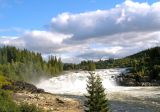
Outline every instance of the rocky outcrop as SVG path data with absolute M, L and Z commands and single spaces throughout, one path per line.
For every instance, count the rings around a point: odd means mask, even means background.
M 83 112 L 83 107 L 81 103 L 77 100 L 60 96 L 47 93 L 34 93 L 26 92 L 22 91 L 24 92 L 18 92 L 14 93 L 13 98 L 16 103 L 19 104 L 25 103 L 37 105 L 36 106 L 43 109 L 44 111 L 45 112 Z
M 9 81 L 12 83 L 8 85 L 4 85 L 3 84 L 2 89 L 7 90 L 12 90 L 13 92 L 13 98 L 16 103 L 19 104 L 25 103 L 30 104 L 36 105 L 38 107 L 44 110 L 44 112 L 83 112 L 83 107 L 80 101 L 71 98 L 67 98 L 62 96 L 54 95 L 43 91 L 45 90 L 41 89 L 40 89 L 35 86 L 32 84 L 27 83 L 22 81 Z
M 19 91 L 27 91 L 33 93 L 42 93 L 45 91 L 42 89 L 40 89 L 35 86 L 32 84 L 26 83 L 28 82 L 18 81 L 9 81 L 12 83 L 9 85 L 4 85 L 3 84 L 2 89 L 6 90 Z
M 160 81 L 155 80 L 151 80 L 151 82 L 148 77 L 138 78 L 134 76 L 136 75 L 129 73 L 127 74 L 122 74 L 116 77 L 116 82 L 121 86 L 160 86 Z

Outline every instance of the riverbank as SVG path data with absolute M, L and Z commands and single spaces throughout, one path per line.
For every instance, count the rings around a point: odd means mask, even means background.
M 62 96 L 55 95 L 48 93 L 42 92 L 44 93 L 33 93 L 25 91 L 18 91 L 13 94 L 13 98 L 16 103 L 18 104 L 25 103 L 29 104 L 33 104 L 47 112 L 49 111 L 50 112 L 83 112 L 83 107 L 79 101 L 75 99 L 71 98 L 67 98 Z
M 32 84 L 27 83 L 22 81 L 10 81 L 10 85 L 4 85 L 3 84 L 2 89 L 8 91 L 12 91 L 12 96 L 13 100 L 17 105 L 24 104 L 34 105 L 39 108 L 45 111 L 46 112 L 83 112 L 83 106 L 79 100 L 72 98 L 67 98 L 59 95 L 55 95 L 50 93 L 45 92 L 43 89 L 40 89 L 35 86 Z

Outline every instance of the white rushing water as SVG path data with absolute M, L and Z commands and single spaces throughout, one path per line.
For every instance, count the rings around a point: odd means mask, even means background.
M 160 87 L 122 87 L 117 85 L 115 80 L 115 76 L 119 75 L 120 73 L 125 72 L 125 69 L 100 69 L 102 70 L 97 70 L 96 69 L 95 74 L 99 75 L 102 79 L 103 86 L 104 86 L 108 95 L 107 96 L 111 103 L 111 107 L 113 112 L 160 112 L 156 109 L 160 110 Z M 87 75 L 88 77 L 89 73 L 86 71 L 80 71 L 74 72 L 76 71 L 69 71 L 71 72 L 66 72 L 62 75 L 57 77 L 55 77 L 48 79 L 44 79 L 39 82 L 36 86 L 43 89 L 47 92 L 54 93 L 54 94 L 73 95 L 77 97 L 75 98 L 80 98 L 80 95 L 82 98 L 80 99 L 84 99 L 84 94 L 86 94 Z
M 85 93 L 86 93 L 86 88 L 87 76 L 90 74 L 86 71 L 79 71 L 75 72 L 67 72 L 66 74 L 46 80 L 41 80 L 37 85 L 38 88 L 41 88 L 48 92 L 59 94 L 72 94 L 81 95 Z M 100 76 L 102 80 L 103 86 L 108 90 L 114 90 L 117 85 L 115 80 L 115 76 L 119 75 L 122 72 L 126 70 L 124 69 L 105 69 L 101 70 L 97 70 L 96 69 L 95 74 Z

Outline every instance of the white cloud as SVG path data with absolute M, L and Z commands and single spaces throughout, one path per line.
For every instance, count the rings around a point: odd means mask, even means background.
M 141 3 L 130 1 L 125 1 L 124 3 L 116 6 L 116 7 L 109 10 L 99 10 L 91 12 L 82 13 L 78 14 L 63 13 L 52 19 L 51 28 L 52 32 L 53 31 L 61 32 L 69 34 L 73 34 L 72 40 L 79 41 L 88 39 L 93 38 L 99 38 L 99 37 L 112 35 L 124 33 L 129 32 L 139 32 L 158 31 L 160 28 L 160 2 L 155 3 L 151 5 L 150 5 L 146 3 Z
M 0 42 L 1 45 L 9 45 L 16 46 L 22 48 L 26 48 L 30 50 L 36 51 L 44 53 L 46 53 L 57 52 L 55 51 L 59 49 L 64 45 L 62 45 L 64 40 L 69 38 L 72 36 L 70 35 L 65 35 L 60 33 L 43 31 L 33 30 L 35 31 L 28 31 L 20 37 L 12 38 L 14 37 L 6 37 L 1 39 Z
M 53 18 L 51 24 L 51 31 L 55 31 L 74 35 L 70 39 L 65 41 L 65 43 L 71 44 L 75 45 L 76 44 L 84 43 L 88 45 L 92 44 L 99 45 L 97 44 L 102 44 L 103 48 L 100 49 L 102 50 L 93 50 L 95 49 L 91 48 L 88 50 L 84 50 L 84 52 L 80 54 L 78 54 L 78 57 L 82 57 L 87 58 L 91 57 L 94 58 L 98 58 L 103 56 L 114 57 L 123 57 L 147 48 L 155 46 L 160 44 L 160 2 L 152 3 L 154 4 L 150 5 L 147 3 L 139 3 L 128 0 L 123 3 L 118 5 L 117 6 L 109 10 L 100 10 L 89 12 L 82 13 L 78 14 L 64 13 L 60 14 L 56 17 Z M 115 52 L 110 48 L 112 47 L 116 47 L 120 45 L 121 49 Z M 106 50 L 104 50 L 109 48 L 109 49 L 114 52 L 106 52 Z
M 52 18 L 49 30 L 43 31 L 36 30 L 32 31 L 28 31 L 21 36 L 16 38 L 8 39 L 9 38 L 4 38 L 0 40 L 0 44 L 14 45 L 19 47 L 26 48 L 31 49 L 29 50 L 39 51 L 46 54 L 57 54 L 63 57 L 63 60 L 71 62 L 76 61 L 83 59 L 88 59 L 90 58 L 95 59 L 103 57 L 123 57 L 137 52 L 144 49 L 158 45 L 160 45 L 160 2 L 158 2 L 151 4 L 134 2 L 130 0 L 128 0 L 123 3 L 117 5 L 113 8 L 108 10 L 100 10 L 75 14 L 69 13 L 63 13 L 56 16 Z

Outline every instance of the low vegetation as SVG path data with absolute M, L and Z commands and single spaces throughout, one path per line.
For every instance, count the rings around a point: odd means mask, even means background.
M 34 105 L 33 104 L 29 105 L 26 103 L 22 104 L 19 106 L 19 111 L 22 112 L 44 112 L 42 109 L 38 108 Z
M 0 112 L 44 112 L 42 110 L 33 105 L 24 104 L 18 105 L 14 102 L 13 101 L 12 96 L 11 98 L 12 92 L 10 91 L 5 91 L 0 89 Z
M 7 79 L 5 76 L 1 75 L 0 76 L 0 88 L 5 85 L 10 85 L 11 84 Z

